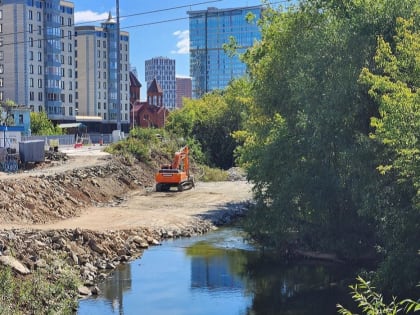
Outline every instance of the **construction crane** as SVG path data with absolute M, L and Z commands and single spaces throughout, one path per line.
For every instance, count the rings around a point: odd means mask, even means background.
M 172 187 L 176 187 L 179 192 L 184 190 L 191 189 L 195 186 L 193 177 L 190 173 L 189 156 L 189 150 L 188 146 L 184 146 L 184 147 L 175 153 L 172 163 L 168 164 L 162 165 L 161 169 L 155 174 L 156 188 L 157 192 L 165 191 L 169 191 Z

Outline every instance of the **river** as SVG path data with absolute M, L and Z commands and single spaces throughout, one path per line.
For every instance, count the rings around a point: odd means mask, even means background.
M 92 297 L 79 301 L 78 315 L 97 314 L 135 314 L 158 315 L 162 314 L 181 315 L 208 315 L 212 314 L 241 315 L 276 315 L 280 314 L 307 315 L 321 315 L 337 314 L 336 304 L 340 303 L 348 306 L 351 302 L 348 285 L 354 282 L 355 270 L 340 264 L 332 264 L 309 261 L 291 263 L 277 259 L 275 255 L 258 249 L 246 242 L 242 230 L 235 228 L 224 228 L 198 237 L 165 241 L 162 245 L 147 249 L 142 257 L 126 265 L 121 266 L 100 286 L 101 294 L 96 297 Z

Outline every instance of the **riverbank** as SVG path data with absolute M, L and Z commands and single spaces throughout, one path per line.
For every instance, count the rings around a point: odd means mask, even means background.
M 219 225 L 228 224 L 245 214 L 251 194 L 249 185 L 243 181 L 218 183 L 208 187 L 204 185 L 183 193 L 153 193 L 155 164 L 114 158 L 105 154 L 97 162 L 85 167 L 75 160 L 44 169 L 44 173 L 37 170 L 0 178 L 0 194 L 3 201 L 0 207 L 0 264 L 10 266 L 18 277 L 29 277 L 38 270 L 50 270 L 57 278 L 68 267 L 77 273 L 83 286 L 78 287 L 79 294 L 87 295 L 98 293 L 95 283 L 106 277 L 108 273 L 119 265 L 141 256 L 144 250 L 168 238 L 185 237 L 205 233 Z M 145 209 L 147 199 L 150 207 Z M 85 160 L 92 163 L 92 158 Z M 179 203 L 174 202 L 177 198 Z

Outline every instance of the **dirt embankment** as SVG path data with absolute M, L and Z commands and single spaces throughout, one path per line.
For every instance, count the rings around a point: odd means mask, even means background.
M 115 268 L 118 264 L 140 256 L 143 250 L 151 245 L 156 245 L 164 239 L 204 233 L 218 225 L 229 223 L 236 218 L 245 214 L 251 195 L 250 187 L 245 181 L 214 183 L 200 183 L 192 190 L 179 193 L 174 192 L 160 193 L 153 192 L 154 174 L 158 163 L 143 163 L 114 158 L 108 155 L 84 155 L 70 157 L 68 161 L 55 163 L 54 167 L 44 167 L 13 175 L 0 175 L 0 257 L 8 257 L 12 255 L 18 260 L 13 263 L 24 265 L 28 272 L 37 268 L 46 268 L 55 257 L 59 257 L 71 266 L 79 271 L 82 278 L 87 284 L 93 284 L 95 280 L 102 278 L 109 269 Z M 18 272 L 19 268 L 7 259 L 0 259 L 10 265 Z

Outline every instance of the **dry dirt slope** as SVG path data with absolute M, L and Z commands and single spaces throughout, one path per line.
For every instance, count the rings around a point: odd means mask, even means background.
M 25 228 L 48 229 L 79 228 L 96 230 L 127 229 L 142 227 L 149 227 L 153 228 L 189 224 L 211 212 L 224 207 L 228 204 L 242 202 L 251 199 L 250 186 L 245 182 L 198 183 L 195 189 L 181 193 L 158 193 L 153 191 L 154 173 L 158 166 L 157 164 L 136 162 L 132 163 L 116 158 L 104 153 L 98 148 L 66 151 L 69 158 L 66 162 L 57 162 L 54 166 L 39 168 L 23 173 L 8 175 L 0 175 L 0 228 Z

